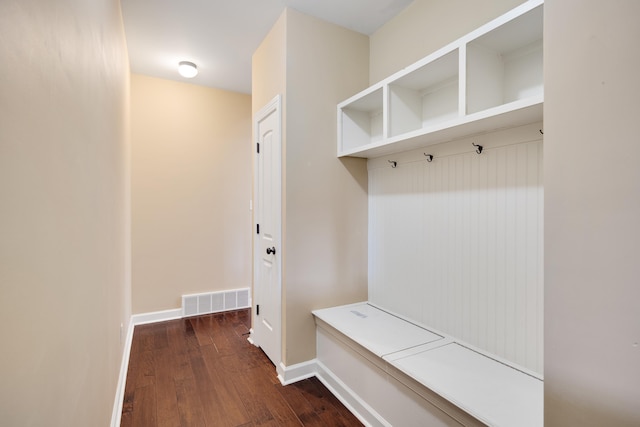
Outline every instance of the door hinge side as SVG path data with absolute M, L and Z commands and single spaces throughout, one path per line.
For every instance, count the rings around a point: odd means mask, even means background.
M 258 317 L 260 313 L 259 306 L 260 305 L 256 305 L 256 314 Z
M 261 225 L 257 224 L 256 225 L 257 234 L 260 234 L 260 226 Z
M 260 143 L 257 143 L 257 153 L 260 153 Z

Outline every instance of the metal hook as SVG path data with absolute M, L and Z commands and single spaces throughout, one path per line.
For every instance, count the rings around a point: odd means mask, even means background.
M 473 146 L 476 147 L 476 150 L 475 150 L 477 154 L 481 154 L 483 150 L 483 146 L 475 144 L 476 143 L 472 143 Z
M 539 129 L 540 134 L 544 135 L 544 133 L 542 129 Z
M 426 158 L 427 162 L 432 162 L 433 160 L 433 155 L 425 153 L 423 153 Z
M 397 162 L 392 160 L 388 160 L 388 161 L 391 165 L 392 168 L 396 168 L 397 166 Z

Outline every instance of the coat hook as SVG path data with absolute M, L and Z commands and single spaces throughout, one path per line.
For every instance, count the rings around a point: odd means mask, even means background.
M 433 155 L 425 153 L 423 153 L 426 158 L 427 162 L 432 162 L 433 160 Z
M 476 147 L 476 150 L 475 150 L 477 154 L 481 154 L 483 150 L 483 146 L 475 144 L 476 143 L 472 143 L 473 146 Z
M 388 160 L 388 161 L 391 165 L 392 168 L 396 168 L 397 166 L 397 162 L 392 160 Z
M 539 129 L 540 134 L 544 135 L 544 133 L 542 129 Z

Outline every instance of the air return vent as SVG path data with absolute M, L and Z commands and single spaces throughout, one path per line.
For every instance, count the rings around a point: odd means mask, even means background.
M 182 296 L 182 316 L 185 317 L 238 309 L 251 307 L 249 288 L 240 289 L 216 292 L 205 293 L 185 295 Z

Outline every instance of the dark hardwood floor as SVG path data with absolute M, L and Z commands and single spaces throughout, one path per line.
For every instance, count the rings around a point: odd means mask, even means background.
M 362 425 L 315 377 L 284 387 L 279 383 L 273 365 L 262 351 L 247 341 L 250 323 L 249 309 L 138 326 L 134 331 L 125 392 L 121 426 L 165 426 L 169 427 L 210 426 L 356 426 Z

